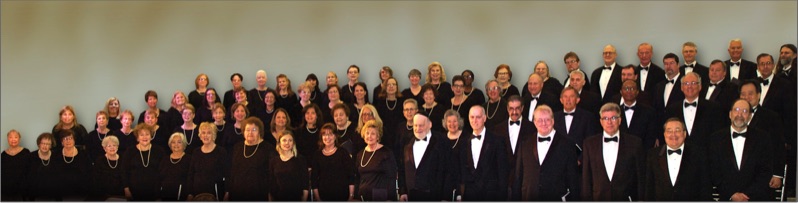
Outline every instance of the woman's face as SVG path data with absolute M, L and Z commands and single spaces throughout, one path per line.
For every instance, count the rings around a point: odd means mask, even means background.
M 280 146 L 281 150 L 288 151 L 294 150 L 293 149 L 294 145 L 294 141 L 293 136 L 289 135 L 285 135 L 280 138 Z
M 418 110 L 417 106 L 412 103 L 405 103 L 403 106 L 403 114 L 406 120 L 412 120 L 414 115 L 416 114 Z
M 108 105 L 109 112 L 108 113 L 112 115 L 117 115 L 115 114 L 119 113 L 120 104 L 118 100 L 112 100 Z
M 288 83 L 286 78 L 281 77 L 277 79 L 279 89 L 281 90 L 285 90 L 287 86 Z
M 325 146 L 325 147 L 329 147 L 334 146 L 336 137 L 333 133 L 331 129 L 326 129 L 322 131 L 321 135 L 322 141 Z
M 125 128 L 130 128 L 132 125 L 133 120 L 130 116 L 129 114 L 123 114 L 120 121 L 124 129 Z M 106 122 L 107 124 L 107 121 Z
M 338 101 L 340 96 L 339 93 L 338 88 L 330 88 L 328 92 L 328 97 L 330 101 Z
M 156 108 L 158 100 L 158 99 L 153 96 L 149 96 L 147 99 L 147 103 L 148 107 L 152 108 Z
M 386 89 L 386 93 L 389 95 L 394 95 L 398 91 L 397 82 L 395 79 L 390 79 L 386 82 L 387 86 Z
M 62 139 L 61 143 L 64 148 L 71 148 L 75 146 L 75 143 L 74 136 L 69 136 L 62 138 Z
M 203 75 L 198 78 L 198 86 L 201 88 L 203 88 L 207 87 L 208 83 L 208 79 L 207 76 Z
M 236 121 L 239 122 L 244 120 L 246 116 L 246 110 L 244 106 L 242 105 L 235 109 L 234 114 L 235 115 L 233 115 Z
M 231 82 L 233 86 L 233 90 L 234 89 L 241 87 L 242 82 L 241 78 L 236 75 L 237 76 L 233 76 L 233 80 L 232 78 Z
M 411 85 L 416 86 L 414 85 L 419 85 L 420 80 L 420 76 L 413 75 L 409 77 L 409 82 L 410 80 Z
M 258 127 L 254 124 L 247 124 L 244 129 L 244 137 L 247 142 L 253 144 L 259 140 L 260 135 Z
M 311 89 L 312 89 L 311 91 L 317 87 L 318 87 L 318 81 L 313 79 L 309 79 L 305 81 L 311 84 Z
M 220 122 L 224 119 L 225 115 L 225 112 L 220 108 L 215 108 L 213 111 L 213 117 L 216 122 Z
M 275 96 L 274 94 L 269 92 L 269 93 L 266 94 L 265 97 L 264 101 L 267 106 L 271 106 L 275 104 L 276 101 Z
M 380 72 L 380 77 L 381 81 L 385 81 L 387 79 L 391 76 L 387 70 L 383 69 L 381 69 Z
M 453 132 L 454 131 L 459 130 L 459 123 L 457 117 L 458 116 L 447 116 L 445 122 L 446 122 L 445 124 L 449 132 Z
M 170 140 L 169 142 L 169 146 L 172 152 L 176 152 L 177 153 L 182 152 L 186 149 L 185 148 L 181 139 L 177 137 L 175 138 Z
M 500 88 L 496 82 L 491 82 L 487 85 L 487 89 L 486 89 L 489 99 L 495 101 L 499 99 L 500 97 Z
M 110 141 L 107 145 L 103 146 L 103 149 L 107 155 L 113 155 L 117 154 L 118 150 L 118 144 L 111 142 Z
M 326 77 L 326 82 L 327 86 L 337 85 L 338 83 L 338 79 L 336 75 L 334 73 L 330 72 L 329 72 Z
M 357 81 L 359 77 L 359 70 L 357 68 L 351 67 L 347 69 L 347 77 L 348 77 L 350 81 Z
M 275 117 L 275 119 L 274 121 L 276 126 L 281 127 L 286 127 L 287 121 L 287 115 L 282 111 L 278 111 Z
M 145 117 L 144 120 L 145 124 L 150 125 L 148 126 L 153 126 L 157 125 L 158 120 L 157 116 L 156 116 L 152 114 L 145 113 Z
M 96 122 L 99 128 L 100 127 L 106 127 L 108 123 L 108 119 L 107 119 L 106 115 L 102 114 L 99 114 L 96 118 Z
M 216 92 L 212 90 L 208 90 L 210 91 L 206 91 L 205 96 L 206 101 L 210 104 L 212 104 L 216 103 Z
M 316 111 L 314 108 L 310 108 L 304 113 L 305 122 L 309 124 L 315 124 L 317 119 Z
M 364 136 L 364 140 L 367 145 L 371 145 L 379 143 L 378 132 L 376 128 L 374 127 L 369 127 L 371 128 L 367 128 Z
M 354 87 L 354 94 L 357 100 L 358 99 L 364 99 L 365 97 L 366 91 L 362 86 L 358 85 Z
M 335 124 L 339 127 L 343 127 L 347 122 L 348 120 L 348 116 L 345 112 L 344 109 L 336 109 L 333 115 Z
M 460 75 L 462 75 L 464 79 L 464 85 L 469 87 L 472 86 L 473 81 L 474 79 L 473 75 L 469 72 L 464 72 Z
M 440 67 L 438 66 L 434 66 L 436 67 L 431 68 L 429 74 L 431 79 L 434 80 L 439 80 L 441 76 L 441 72 L 442 72 Z
M 496 80 L 500 83 L 505 83 L 509 82 L 509 70 L 506 68 L 503 68 L 499 69 Z
M 265 86 L 267 81 L 266 74 L 264 73 L 257 73 L 256 76 L 256 81 L 259 87 L 260 86 Z
M 436 101 L 435 100 L 434 92 L 431 89 L 426 91 L 423 94 L 423 98 L 425 103 L 427 104 L 431 104 Z
M 307 89 L 303 89 L 301 88 L 298 93 L 301 101 L 305 101 L 305 102 L 309 101 L 310 97 L 310 93 Z
M 236 91 L 235 98 L 237 103 L 239 103 L 247 100 L 247 96 L 245 91 L 238 91 L 237 93 Z
M 11 147 L 15 147 L 19 146 L 20 136 L 19 134 L 14 132 L 15 133 L 10 133 L 7 138 L 9 146 Z
M 363 108 L 363 110 L 361 112 L 360 122 L 364 123 L 371 120 L 375 120 L 373 113 L 369 108 Z
M 194 112 L 188 109 L 184 109 L 182 112 L 182 118 L 185 124 L 186 123 L 193 122 L 194 116 Z
M 185 97 L 181 94 L 177 94 L 179 95 L 176 95 L 174 99 L 175 103 L 175 104 L 180 105 L 184 105 L 185 103 Z
M 44 153 L 50 152 L 50 150 L 52 146 L 52 140 L 48 139 L 41 139 L 38 145 L 40 151 Z
M 464 85 L 463 81 L 459 80 L 455 81 L 454 81 L 451 87 L 452 87 L 452 90 L 455 96 L 459 96 L 463 94 L 464 92 L 464 88 L 463 90 Z
M 545 64 L 541 63 L 540 63 L 536 65 L 535 69 L 535 73 L 536 73 L 544 79 L 549 77 L 548 69 Z
M 199 137 L 205 146 L 213 143 L 215 142 L 215 139 L 213 135 L 213 129 L 207 128 L 201 128 L 199 131 Z
M 144 145 L 149 145 L 152 137 L 150 132 L 146 130 L 141 130 L 137 132 L 137 140 L 139 144 Z
M 61 123 L 62 122 L 68 124 L 72 124 L 74 121 L 74 117 L 75 117 L 73 112 L 68 110 L 64 111 L 63 112 L 60 116 Z

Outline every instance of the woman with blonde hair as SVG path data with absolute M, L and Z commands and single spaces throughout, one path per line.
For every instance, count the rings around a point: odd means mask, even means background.
M 297 96 L 293 90 L 291 85 L 291 81 L 286 74 L 280 74 L 276 78 L 277 82 L 277 86 L 274 90 L 277 92 L 276 103 L 277 108 L 290 109 L 298 99 Z
M 106 102 L 103 111 L 107 112 L 108 116 L 108 125 L 107 127 L 112 130 L 117 130 L 121 128 L 120 115 L 121 111 L 120 112 L 121 107 L 120 102 L 116 97 L 110 97 Z M 98 126 L 94 125 L 95 129 Z
M 269 196 L 269 201 L 306 201 L 308 197 L 309 180 L 307 162 L 306 158 L 297 153 L 296 145 L 292 134 L 288 130 L 279 137 L 277 146 L 275 147 L 278 155 L 270 160 L 269 169 L 271 184 L 271 189 Z
M 367 145 L 355 156 L 356 167 L 360 178 L 358 197 L 362 201 L 397 201 L 396 191 L 397 171 L 397 165 L 392 150 L 380 144 L 381 137 L 381 132 L 376 121 L 367 121 L 364 125 L 360 132 L 361 136 Z
M 184 93 L 178 90 L 174 92 L 171 102 L 171 107 L 167 112 L 169 116 L 170 120 L 168 125 L 173 128 L 183 125 L 182 112 L 188 102 L 186 97 Z
M 446 75 L 441 63 L 437 62 L 433 62 L 428 65 L 426 79 L 424 84 L 429 84 L 438 91 L 438 95 L 435 100 L 435 101 L 444 106 L 449 106 L 449 99 L 453 97 L 454 94 L 451 88 L 451 84 L 446 81 Z
M 77 147 L 81 148 L 85 148 L 85 138 L 87 137 L 88 133 L 85 127 L 79 123 L 75 113 L 74 108 L 70 105 L 65 105 L 59 112 L 59 120 L 57 124 L 53 128 L 51 132 L 54 135 L 59 135 L 61 131 L 66 130 L 70 130 L 74 132 L 75 138 L 75 143 Z M 57 146 L 54 142 L 52 146 Z
M 188 172 L 187 187 L 188 200 L 192 200 L 195 195 L 206 193 L 210 193 L 218 197 L 222 196 L 224 191 L 223 183 L 229 171 L 229 155 L 225 148 L 216 144 L 216 138 L 217 132 L 216 127 L 213 123 L 205 122 L 200 124 L 199 129 L 199 137 L 203 145 L 195 150 L 192 154 L 192 158 Z

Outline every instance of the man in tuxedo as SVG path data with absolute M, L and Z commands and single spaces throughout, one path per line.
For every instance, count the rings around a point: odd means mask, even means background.
M 692 144 L 686 144 L 685 140 L 687 136 L 683 123 L 677 118 L 669 118 L 663 126 L 664 136 L 666 145 L 648 150 L 646 162 L 645 201 L 712 201 L 712 187 L 709 172 L 707 155 L 703 147 Z
M 682 105 L 672 105 L 667 109 L 666 118 L 675 117 L 680 118 L 685 124 L 688 137 L 686 142 L 694 142 L 700 146 L 704 147 L 707 143 L 709 135 L 717 130 L 722 126 L 725 126 L 725 122 L 721 121 L 720 116 L 722 114 L 717 103 L 711 102 L 699 97 L 699 93 L 701 89 L 701 77 L 696 73 L 687 73 L 681 80 L 681 90 L 685 96 Z
M 682 48 L 682 52 L 684 60 L 684 64 L 680 66 L 680 71 L 681 75 L 685 75 L 685 74 L 690 72 L 694 72 L 698 73 L 700 77 L 701 76 L 703 84 L 708 82 L 708 67 L 698 63 L 696 60 L 697 50 L 697 46 L 692 42 L 685 42 Z
M 579 101 L 577 106 L 583 109 L 591 112 L 597 114 L 599 109 L 602 104 L 601 98 L 599 94 L 585 89 L 590 86 L 585 86 L 587 83 L 584 73 L 577 71 L 569 73 L 571 82 L 570 87 L 574 88 L 577 92 L 579 96 Z
M 796 71 L 793 70 L 796 66 L 796 46 L 793 44 L 785 44 L 780 47 L 779 63 L 776 70 L 778 75 L 787 79 L 793 83 L 796 83 Z
M 734 101 L 739 98 L 738 85 L 742 81 L 732 82 L 727 79 L 726 62 L 715 59 L 710 63 L 709 72 L 710 82 L 702 85 L 700 96 L 701 98 L 718 103 L 721 109 L 729 109 Z
M 553 116 L 554 122 L 554 128 L 557 132 L 576 144 L 579 148 L 580 153 L 585 138 L 599 133 L 600 131 L 599 125 L 596 121 L 596 114 L 579 107 L 580 99 L 575 89 L 571 87 L 567 87 L 561 92 L 560 101 L 563 106 L 563 110 L 554 112 Z
M 512 95 L 507 99 L 507 110 L 509 117 L 505 122 L 502 122 L 490 129 L 498 136 L 502 137 L 505 141 L 505 148 L 508 159 L 508 164 L 510 168 L 509 177 L 509 184 L 512 185 L 514 180 L 516 161 L 516 155 L 519 149 L 518 144 L 524 139 L 525 139 L 531 135 L 537 130 L 532 122 L 530 122 L 523 118 L 521 114 L 524 108 L 523 103 L 520 96 L 516 95 Z
M 657 119 L 655 110 L 647 104 L 639 102 L 638 97 L 638 93 L 636 81 L 632 80 L 625 80 L 620 93 L 621 97 L 618 104 L 622 107 L 623 112 L 621 114 L 621 125 L 620 130 L 627 133 L 638 136 L 642 141 L 644 151 L 645 150 L 658 146 L 661 142 L 662 139 L 658 135 L 659 130 L 656 128 L 659 124 Z
M 710 166 L 713 183 L 719 194 L 719 199 L 723 201 L 774 201 L 772 190 L 767 186 L 772 175 L 771 160 L 773 152 L 766 133 L 754 128 L 749 128 L 747 124 L 752 112 L 751 106 L 744 100 L 737 100 L 729 111 L 729 117 L 731 121 L 731 127 L 719 130 L 713 134 L 709 147 Z
M 639 201 L 644 193 L 644 171 L 645 157 L 640 138 L 619 131 L 621 119 L 619 106 L 613 102 L 602 105 L 600 112 L 600 118 L 603 132 L 585 139 L 582 156 L 582 200 L 589 201 Z
M 445 135 L 438 132 L 431 132 L 432 123 L 426 115 L 422 114 L 416 114 L 413 118 L 413 132 L 415 140 L 410 142 L 403 147 L 403 156 L 399 171 L 399 179 L 398 183 L 399 187 L 400 201 L 437 201 L 449 199 L 452 197 L 442 190 L 445 179 L 446 165 L 448 157 L 445 147 L 440 140 L 445 138 Z
M 796 105 L 794 102 L 790 103 L 785 99 L 792 98 L 787 95 L 795 95 L 794 88 L 784 77 L 777 77 L 773 74 L 774 64 L 772 56 L 766 53 L 763 53 L 757 56 L 757 76 L 761 81 L 760 85 L 762 92 L 760 100 L 762 106 L 780 113 L 784 114 L 783 112 L 787 109 L 786 105 Z M 786 116 L 785 114 L 780 116 Z
M 751 79 L 756 77 L 756 73 L 757 67 L 756 63 L 743 59 L 742 58 L 743 48 L 741 39 L 732 39 L 729 43 L 728 51 L 730 59 L 725 61 L 725 64 L 728 65 L 728 70 L 725 75 L 726 81 L 729 81 L 738 85 L 744 80 Z
M 638 76 L 634 65 L 628 64 L 630 65 L 623 66 L 622 69 L 622 81 L 625 81 L 630 80 L 635 81 L 636 84 L 638 84 L 638 90 L 640 86 L 638 82 Z M 641 91 L 638 91 L 637 99 L 638 102 L 651 106 L 651 100 L 649 94 L 646 93 Z M 610 100 L 613 102 L 617 102 L 622 98 L 622 94 L 617 94 Z M 623 91 L 623 88 L 620 90 Z
M 793 146 L 785 145 L 785 140 L 784 127 L 778 113 L 763 107 L 759 103 L 761 90 L 759 84 L 754 80 L 745 80 L 740 88 L 740 99 L 746 100 L 752 108 L 751 117 L 747 125 L 752 128 L 756 128 L 767 133 L 770 138 L 774 155 L 773 154 L 772 176 L 769 186 L 772 188 L 780 188 L 784 174 L 783 167 L 785 163 L 785 151 Z
M 666 79 L 657 84 L 655 91 L 654 98 L 652 102 L 654 107 L 658 114 L 664 114 L 665 109 L 675 103 L 678 105 L 684 98 L 684 94 L 680 91 L 681 87 L 681 83 L 679 81 L 682 75 L 679 71 L 679 60 L 678 56 L 672 53 L 669 53 L 664 56 L 663 60 L 665 75 Z
M 547 92 L 542 91 L 543 87 L 543 81 L 542 77 L 535 73 L 533 73 L 528 77 L 527 88 L 526 90 L 528 94 L 524 95 L 523 99 L 525 108 L 522 115 L 527 121 L 532 122 L 532 111 L 539 105 L 545 104 L 551 107 L 556 110 L 561 110 L 562 108 L 557 101 L 556 96 Z
M 644 92 L 649 95 L 651 95 L 655 92 L 653 90 L 659 82 L 664 80 L 664 77 L 661 77 L 666 74 L 663 69 L 658 66 L 651 61 L 653 54 L 653 46 L 649 44 L 644 42 L 639 45 L 637 55 L 639 59 L 640 63 L 637 67 L 638 79 L 639 87 L 640 92 Z
M 777 75 L 790 81 L 792 87 L 796 87 L 796 70 L 795 72 L 796 64 L 796 46 L 793 44 L 785 44 L 780 47 L 779 63 L 777 67 Z M 796 166 L 796 159 L 795 155 L 798 154 L 795 147 L 798 142 L 796 142 L 795 136 L 788 136 L 787 142 L 790 146 L 788 153 L 788 169 L 787 174 L 796 174 L 795 168 Z M 788 178 L 786 182 L 786 187 L 789 195 L 795 196 L 795 178 Z M 785 130 L 785 135 L 794 135 L 798 134 L 796 127 L 796 125 L 791 125 Z M 790 115 L 792 116 L 784 119 L 784 123 L 797 123 L 795 114 Z M 785 112 L 796 112 L 796 106 L 794 102 L 790 109 L 785 110 Z M 792 99 L 795 100 L 796 91 L 792 89 Z
M 593 82 L 590 89 L 600 95 L 603 103 L 609 102 L 612 97 L 620 90 L 621 82 L 621 75 L 620 66 L 616 64 L 617 51 L 613 45 L 606 45 L 603 50 L 603 55 L 604 65 L 598 68 L 592 72 L 591 79 Z
M 577 159 L 577 149 L 574 143 L 553 128 L 554 122 L 551 108 L 545 105 L 541 105 L 533 112 L 534 123 L 538 130 L 535 137 L 523 138 L 517 158 L 516 175 L 517 182 L 513 186 L 513 201 L 568 201 L 578 200 L 579 194 L 579 187 Z
M 473 131 L 470 136 L 470 139 L 466 139 L 460 154 L 461 170 L 461 184 L 457 199 L 465 201 L 503 201 L 507 200 L 509 196 L 507 180 L 509 168 L 505 148 L 505 140 L 501 137 L 487 131 L 484 126 L 485 118 L 485 111 L 483 107 L 476 105 L 470 108 L 469 115 L 469 122 L 472 127 Z
M 570 77 L 570 73 L 577 71 L 582 73 L 582 75 L 587 75 L 585 72 L 580 69 L 580 60 L 577 54 L 573 52 L 568 52 L 564 57 L 564 62 L 566 66 L 567 72 L 569 73 L 566 79 L 564 80 L 563 87 L 567 87 L 571 84 Z M 590 83 L 588 79 L 583 77 L 585 81 L 585 84 L 590 84 Z M 589 90 L 589 85 L 584 87 L 585 90 Z

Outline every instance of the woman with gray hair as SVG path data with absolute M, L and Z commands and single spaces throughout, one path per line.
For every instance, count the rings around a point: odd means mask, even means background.
M 122 172 L 121 168 L 119 164 L 120 156 L 118 153 L 119 145 L 119 139 L 113 135 L 109 135 L 102 138 L 101 145 L 105 153 L 95 159 L 91 177 L 93 181 L 91 185 L 95 188 L 92 190 L 97 199 L 91 196 L 88 200 L 104 201 L 110 197 L 123 198 L 124 192 L 121 180 Z
M 189 166 L 191 162 L 191 156 L 185 153 L 185 150 L 188 144 L 187 139 L 184 134 L 178 132 L 171 135 L 168 142 L 169 147 L 171 151 L 170 155 L 162 160 L 160 165 L 161 185 L 161 200 L 168 201 L 186 200 L 188 195 L 186 191 L 186 183 Z
M 449 153 L 446 156 L 450 157 L 448 161 L 445 174 L 446 174 L 443 191 L 453 194 L 455 189 L 456 191 L 459 182 L 460 172 L 457 166 L 460 166 L 460 161 L 459 157 L 465 141 L 469 141 L 469 137 L 462 138 L 464 121 L 458 112 L 450 109 L 444 113 L 443 122 L 444 127 L 447 131 L 447 139 L 443 139 L 444 144 Z

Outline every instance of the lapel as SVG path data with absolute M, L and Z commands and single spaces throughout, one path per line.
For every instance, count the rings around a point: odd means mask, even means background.
M 664 175 L 669 178 L 670 177 L 667 159 L 667 154 L 666 149 L 667 151 L 667 145 L 665 146 L 663 146 L 661 150 L 660 149 L 657 158 L 658 164 L 659 162 L 660 169 Z M 675 186 L 675 184 L 674 184 L 671 186 Z M 677 175 L 677 179 L 678 181 L 678 177 Z M 669 181 L 670 183 L 670 179 L 668 179 Z
M 736 170 L 734 171 L 739 171 L 739 169 L 737 169 L 737 165 L 731 138 L 731 131 L 727 129 L 728 130 L 723 130 L 722 138 L 721 141 L 720 145 L 722 146 L 722 152 L 724 152 L 725 157 L 731 165 L 731 167 Z
M 618 176 L 623 175 L 619 173 L 618 174 L 618 169 L 622 167 L 623 167 L 624 162 L 623 164 L 622 157 L 625 157 L 623 152 L 627 151 L 625 148 L 629 147 L 624 138 L 629 135 L 623 134 L 619 134 L 619 142 L 618 153 L 616 157 L 616 161 L 614 170 L 613 175 L 615 180 L 618 180 Z
M 761 136 L 759 135 L 755 134 L 752 136 L 746 136 L 746 140 L 744 144 L 743 154 L 741 160 L 740 167 L 739 167 L 741 172 L 743 168 L 747 166 L 747 162 L 749 162 L 748 158 L 750 158 L 750 154 L 755 152 L 751 150 L 755 150 L 754 148 L 757 143 L 755 141 L 757 140 L 753 140 L 751 139 L 755 136 Z M 752 129 L 749 128 L 746 134 L 753 134 Z
M 485 160 L 493 156 L 488 155 L 487 152 L 489 152 L 489 148 L 491 148 L 491 141 L 493 141 L 493 138 L 485 135 L 490 134 L 486 132 L 483 136 L 482 139 L 484 139 L 482 147 L 480 150 L 480 156 L 478 160 L 478 164 L 476 168 L 475 167 L 475 171 L 484 167 L 479 167 L 485 164 L 489 160 Z
M 721 81 L 721 82 L 716 85 L 715 89 L 711 95 L 709 100 L 713 101 L 717 101 L 717 97 L 721 94 L 719 93 L 723 91 L 726 85 L 726 81 L 724 80 Z
M 562 129 L 557 129 L 559 132 L 560 130 L 563 135 L 568 135 L 571 131 L 567 129 L 567 126 L 565 120 L 565 116 L 563 113 L 562 116 L 553 116 L 555 121 L 555 125 L 557 123 L 561 123 L 563 127 Z
M 539 159 L 538 144 L 537 140 L 537 136 L 536 134 L 534 139 L 530 139 L 529 141 L 533 142 L 531 150 L 532 150 L 533 158 L 534 162 L 532 165 L 537 167 L 538 169 L 541 165 Z
M 473 154 L 471 150 L 472 145 L 471 142 L 472 139 L 470 138 L 471 134 L 469 134 L 467 139 L 462 148 L 461 151 L 465 156 L 465 164 L 467 164 L 470 173 L 474 173 L 475 169 L 473 159 Z
M 599 134 L 599 138 L 596 143 L 599 145 L 598 150 L 598 156 L 595 156 L 598 160 L 597 168 L 599 173 L 607 183 L 611 183 L 611 182 L 607 174 L 607 171 L 604 163 L 605 161 L 603 158 L 603 134 Z M 617 162 L 616 160 L 616 164 L 617 166 Z
M 544 160 L 542 165 L 548 162 L 551 162 L 552 160 L 556 150 L 554 149 L 557 147 L 556 145 L 560 144 L 562 137 L 562 135 L 560 135 L 552 134 L 555 136 L 553 137 L 546 155 L 546 157 L 544 157 Z M 535 139 L 534 141 L 537 143 L 540 143 Z M 536 152 L 536 157 L 538 157 L 537 154 Z

